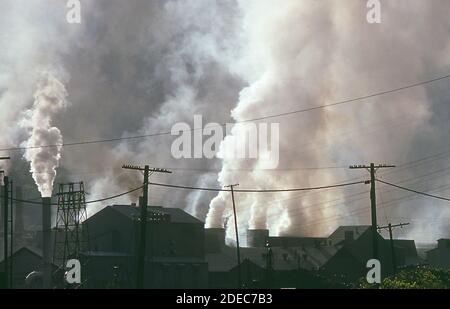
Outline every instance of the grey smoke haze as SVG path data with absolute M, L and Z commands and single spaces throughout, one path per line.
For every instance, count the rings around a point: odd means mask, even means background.
M 322 104 L 393 88 L 448 74 L 450 55 L 448 36 L 450 4 L 446 1 L 382 1 L 382 24 L 370 26 L 365 19 L 366 11 L 365 0 L 306 1 L 147 1 L 91 0 L 82 2 L 82 24 L 68 25 L 65 20 L 65 2 L 7 0 L 0 3 L 0 133 L 0 148 L 19 145 L 27 140 L 27 133 L 17 123 L 23 112 L 32 106 L 37 84 L 36 70 L 46 66 L 60 68 L 71 76 L 65 84 L 71 104 L 53 118 L 53 126 L 60 129 L 65 142 L 89 140 L 166 131 L 177 121 L 192 123 L 193 114 L 203 114 L 204 123 L 248 119 Z M 446 147 L 449 131 L 448 82 L 444 81 L 431 85 L 343 106 L 270 120 L 280 122 L 280 168 L 334 166 L 371 162 L 402 163 L 442 151 Z M 301 187 L 335 183 L 358 177 L 367 177 L 365 173 L 343 169 L 237 172 L 229 169 L 260 168 L 257 161 L 174 160 L 169 152 L 173 137 L 163 136 L 141 140 L 64 148 L 56 182 L 85 180 L 90 200 L 140 186 L 142 175 L 119 168 L 125 163 L 206 170 L 223 168 L 221 173 L 175 170 L 171 176 L 153 176 L 151 180 L 190 185 L 217 186 L 239 182 L 243 188 Z M 237 195 L 240 229 L 269 227 L 272 234 L 321 235 L 331 231 L 339 224 L 368 224 L 369 212 L 357 210 L 368 205 L 368 193 L 350 197 L 369 188 L 362 187 L 301 194 Z M 450 234 L 446 221 L 450 214 L 447 204 L 427 199 L 402 199 L 394 203 L 387 202 L 409 196 L 379 184 L 379 221 L 411 221 L 411 226 L 400 236 L 410 236 L 423 241 L 432 241 Z M 184 208 L 205 221 L 208 226 L 220 226 L 229 214 L 231 203 L 228 194 L 215 196 L 199 192 L 176 191 L 150 187 L 151 203 Z M 386 180 L 403 181 L 435 171 L 443 172 L 403 183 L 425 191 L 450 184 L 444 169 L 450 164 L 447 156 L 419 166 L 380 173 Z M 33 186 L 28 164 L 19 153 L 12 153 L 10 172 L 15 181 Z M 122 198 L 122 202 L 136 201 L 137 196 Z M 87 211 L 93 213 L 102 206 L 97 205 Z M 438 194 L 450 195 L 448 190 Z

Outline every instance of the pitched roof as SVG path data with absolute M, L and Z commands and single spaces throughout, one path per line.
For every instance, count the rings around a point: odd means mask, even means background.
M 39 260 L 42 260 L 42 254 L 41 250 L 33 247 L 25 246 L 23 246 L 17 249 L 16 249 L 10 258 L 10 260 L 12 256 L 13 259 L 23 254 L 29 254 Z M 4 260 L 4 257 L 0 262 L 0 264 L 3 264 Z M 56 264 L 55 265 L 52 261 L 51 265 L 53 265 L 53 267 L 57 267 Z
M 148 211 L 150 212 L 157 213 L 165 215 L 169 215 L 171 222 L 176 223 L 184 223 L 199 224 L 203 224 L 203 222 L 189 214 L 183 210 L 179 208 L 166 208 L 159 206 L 148 206 Z M 130 219 L 134 219 L 140 215 L 140 208 L 132 205 L 113 205 L 106 207 L 114 210 Z
M 36 249 L 31 249 L 30 247 L 24 246 L 17 249 L 16 249 L 12 255 L 13 258 L 21 254 L 29 253 L 39 259 L 42 259 L 42 254 L 40 250 Z M 4 259 L 3 257 L 2 260 L 1 259 L 0 263 L 3 263 Z
M 353 234 L 354 240 L 358 239 L 361 235 L 369 229 L 372 227 L 368 225 L 358 225 L 354 226 L 340 226 L 327 238 L 333 241 L 333 244 L 337 243 L 343 240 L 345 240 L 345 233 L 350 231 L 354 233 Z

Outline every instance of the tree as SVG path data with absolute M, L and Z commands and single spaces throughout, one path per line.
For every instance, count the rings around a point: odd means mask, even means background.
M 450 288 L 450 270 L 421 266 L 405 269 L 397 274 L 384 279 L 378 288 L 383 289 L 446 289 Z M 377 287 L 369 283 L 364 279 L 360 279 L 359 288 L 375 288 Z

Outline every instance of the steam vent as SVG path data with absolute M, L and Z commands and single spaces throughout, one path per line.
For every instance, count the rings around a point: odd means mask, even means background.
M 248 229 L 247 232 L 247 246 L 250 247 L 265 247 L 267 241 L 269 237 L 269 230 L 267 229 Z

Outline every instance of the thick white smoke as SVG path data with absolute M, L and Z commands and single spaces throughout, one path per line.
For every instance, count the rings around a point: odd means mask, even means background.
M 234 68 L 249 85 L 240 92 L 239 102 L 231 115 L 238 121 L 321 105 L 382 90 L 390 89 L 430 78 L 429 72 L 442 72 L 440 68 L 449 66 L 450 57 L 441 50 L 449 50 L 448 31 L 448 3 L 383 1 L 382 5 L 383 23 L 370 25 L 366 20 L 365 1 L 307 1 L 287 0 L 281 3 L 274 1 L 239 1 L 243 18 L 241 23 L 243 52 Z M 374 162 L 384 163 L 401 162 L 413 145 L 418 132 L 425 132 L 429 129 L 433 100 L 427 96 L 424 86 L 388 96 L 382 96 L 336 108 L 325 109 L 270 120 L 280 123 L 280 167 L 299 166 L 315 167 Z M 244 228 L 270 228 L 272 234 L 304 234 L 325 235 L 342 222 L 349 224 L 356 217 L 355 223 L 369 223 L 367 213 L 345 217 L 357 207 L 345 203 L 344 190 L 328 190 L 315 194 L 255 195 L 237 194 L 239 227 Z M 362 173 L 334 170 L 287 171 L 282 173 L 261 170 L 250 173 L 237 173 L 229 170 L 258 168 L 260 162 L 224 159 L 219 181 L 223 184 L 239 183 L 244 188 L 277 188 L 304 187 L 337 183 L 353 177 L 368 176 Z M 208 227 L 219 227 L 228 215 L 231 204 L 230 194 L 222 193 L 212 200 L 206 222 Z M 368 134 L 361 129 L 378 123 L 378 131 Z M 331 207 L 325 201 L 344 199 L 343 205 Z M 351 138 L 343 138 L 337 134 L 343 131 L 352 132 Z M 420 16 L 421 23 L 411 20 L 411 16 Z M 409 122 L 406 126 L 398 126 L 401 120 Z M 232 135 L 242 136 L 242 132 L 235 130 Z M 365 199 L 355 206 L 368 205 Z M 397 125 L 394 131 L 388 127 L 393 124 Z M 367 189 L 363 185 L 359 190 Z
M 385 90 L 448 74 L 449 66 L 449 2 L 445 0 L 381 1 L 382 24 L 368 24 L 366 1 L 356 0 L 212 1 L 82 0 L 82 24 L 67 24 L 65 1 L 2 0 L 0 4 L 0 132 L 0 148 L 15 147 L 31 135 L 18 126 L 17 121 L 29 106 L 36 84 L 34 75 L 29 73 L 36 68 L 61 64 L 70 74 L 71 80 L 64 84 L 70 94 L 71 103 L 66 112 L 54 117 L 52 126 L 60 128 L 66 142 L 104 139 L 169 131 L 173 124 L 179 122 L 192 123 L 193 114 L 201 114 L 205 123 L 247 119 L 314 106 Z M 209 187 L 239 183 L 241 188 L 269 188 L 302 187 L 341 182 L 354 177 L 365 178 L 367 174 L 342 169 L 296 170 L 292 167 L 342 166 L 359 163 L 401 163 L 442 151 L 450 131 L 448 106 L 437 101 L 448 102 L 448 90 L 444 81 L 430 85 L 333 108 L 270 120 L 280 123 L 280 171 L 263 171 L 259 161 L 208 160 L 202 159 L 175 160 L 170 153 L 172 138 L 166 135 L 149 138 L 63 148 L 56 182 L 85 181 L 90 199 L 105 197 L 137 187 L 143 182 L 141 174 L 121 170 L 122 164 L 148 164 L 165 168 L 178 167 L 172 175 L 153 175 L 151 180 Z M 353 202 L 348 196 L 368 189 L 364 187 L 332 190 L 308 194 L 293 193 L 256 195 L 236 194 L 240 230 L 269 227 L 272 234 L 313 234 L 322 236 L 340 224 L 364 224 L 369 222 L 369 212 L 352 213 L 359 208 L 368 209 L 368 194 L 364 193 L 360 202 Z M 203 220 L 208 212 L 207 226 L 220 226 L 229 215 L 231 199 L 228 193 L 215 198 L 210 193 L 167 189 L 150 187 L 150 204 L 183 208 Z M 421 217 L 449 217 L 442 204 L 417 199 L 410 202 L 396 202 L 386 209 L 387 218 L 394 220 L 406 220 L 405 213 L 420 221 L 401 231 L 414 231 L 410 236 L 422 240 L 448 236 L 445 219 L 431 225 Z M 21 185 L 33 184 L 21 152 L 1 152 L 12 157 L 10 175 Z M 387 176 L 386 180 L 398 181 L 426 173 L 432 164 L 434 169 L 445 168 L 449 161 L 445 159 L 414 169 L 405 169 Z M 401 193 L 385 193 L 386 188 L 379 185 L 380 219 L 384 217 L 383 202 L 401 197 Z M 423 189 L 434 189 L 449 180 L 442 177 L 427 182 Z M 113 203 L 136 201 L 137 196 L 126 196 Z M 91 214 L 105 205 L 91 205 L 88 210 Z M 233 135 L 239 139 L 242 132 L 235 128 Z M 210 171 L 223 169 L 220 174 Z
M 52 126 L 52 120 L 55 115 L 62 110 L 67 107 L 67 92 L 63 83 L 49 70 L 38 72 L 37 89 L 34 95 L 34 102 L 32 108 L 26 111 L 20 125 L 26 129 L 29 133 L 29 138 L 24 144 L 26 148 L 24 155 L 25 159 L 30 162 L 30 170 L 35 181 L 39 191 L 43 197 L 51 197 L 56 176 L 56 168 L 58 167 L 61 154 L 63 139 L 61 132 L 57 127 Z M 41 145 L 47 145 L 51 147 L 36 148 L 32 148 Z

